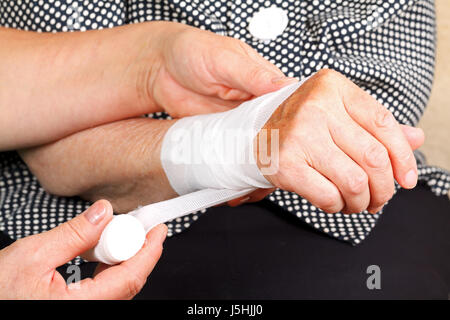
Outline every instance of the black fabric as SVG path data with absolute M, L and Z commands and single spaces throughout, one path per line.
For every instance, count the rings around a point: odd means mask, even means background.
M 1 249 L 9 245 L 14 242 L 12 239 L 2 232 L 0 232 L 0 249 Z
M 450 280 L 450 204 L 446 196 L 436 197 L 421 185 L 410 191 L 403 190 L 389 203 L 374 232 L 362 244 L 355 246 L 329 238 L 274 205 L 267 202 L 246 205 L 233 209 L 226 207 L 214 208 L 182 235 L 166 240 L 163 256 L 137 299 L 357 299 L 448 299 Z M 378 265 L 381 269 L 381 290 L 368 290 L 366 284 L 368 276 L 366 272 L 369 265 Z
M 377 232 L 373 233 L 361 244 L 355 246 L 326 237 L 320 232 L 276 206 L 267 201 L 235 208 L 223 207 L 211 209 L 198 222 L 181 235 L 166 240 L 163 255 L 137 299 L 448 299 L 450 290 L 450 202 L 446 196 L 436 197 L 422 185 L 410 191 L 402 190 L 388 205 L 376 228 Z M 367 290 L 366 281 L 369 276 L 366 272 L 368 265 L 378 265 L 381 269 L 381 290 Z M 81 268 L 82 278 L 91 277 L 95 269 L 96 263 L 82 263 Z M 13 241 L 0 232 L 0 248 L 4 247 Z M 57 269 L 63 276 L 67 278 L 66 265 Z

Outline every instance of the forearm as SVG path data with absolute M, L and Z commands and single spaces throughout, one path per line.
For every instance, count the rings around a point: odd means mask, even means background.
M 146 23 L 95 31 L 70 33 L 44 34 L 0 28 L 0 150 L 13 149 L 38 145 L 55 141 L 72 133 L 102 124 L 151 112 L 157 111 L 148 96 L 148 85 L 159 66 L 158 48 L 163 31 L 167 33 L 168 28 L 165 22 Z
M 160 150 L 163 136 L 174 120 L 158 120 L 143 118 L 120 121 L 80 132 L 48 145 L 21 151 L 21 156 L 46 190 L 56 195 L 67 196 L 80 195 L 88 200 L 107 199 L 111 201 L 116 212 L 126 212 L 139 206 L 177 196 L 171 188 L 160 163 Z

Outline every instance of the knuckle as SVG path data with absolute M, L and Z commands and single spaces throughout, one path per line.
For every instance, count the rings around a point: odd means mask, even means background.
M 291 171 L 293 170 L 287 167 L 285 167 L 280 169 L 278 173 L 275 176 L 271 177 L 271 182 L 272 182 L 274 186 L 283 190 L 292 191 L 290 192 L 295 192 L 297 186 L 295 181 L 292 177 Z M 302 173 L 300 169 L 300 172 L 296 172 L 296 177 L 302 177 Z
M 209 58 L 209 63 L 211 68 L 214 68 L 211 70 L 217 70 L 215 69 L 217 66 L 215 62 L 218 61 L 232 61 L 236 59 L 236 52 L 233 50 L 228 46 L 216 46 L 218 47 L 211 48 L 211 54 Z
M 366 189 L 368 184 L 368 177 L 366 173 L 364 172 L 359 172 L 348 175 L 347 182 L 347 186 L 348 192 L 355 195 L 363 193 Z
M 413 153 L 410 148 L 405 148 L 405 150 L 400 151 L 398 157 L 398 161 L 402 164 L 406 164 L 404 165 L 408 166 L 413 162 L 415 162 L 415 159 Z
M 322 69 L 317 72 L 316 75 L 318 78 L 327 79 L 339 79 L 343 77 L 343 75 L 337 71 L 330 69 L 324 68 L 326 69 Z
M 365 200 L 354 204 L 353 205 L 350 211 L 350 213 L 359 213 L 367 209 L 369 203 L 369 199 L 367 199 L 367 203 Z
M 230 46 L 233 46 L 237 48 L 241 49 L 241 52 L 247 55 L 248 54 L 248 50 L 249 51 L 255 50 L 252 47 L 243 41 L 239 39 L 232 37 L 226 37 L 225 40 L 229 42 Z
M 366 209 L 368 207 L 366 206 L 361 205 L 357 205 L 353 208 L 354 209 L 350 211 L 350 214 L 355 213 L 360 213 Z
M 335 213 L 340 211 L 344 207 L 342 207 L 340 199 L 340 195 L 338 191 L 334 191 L 336 192 L 331 192 L 324 194 L 321 198 L 319 202 L 319 207 L 324 211 L 328 213 Z
M 392 184 L 391 184 L 387 187 L 383 189 L 384 190 L 378 193 L 376 200 L 375 198 L 374 204 L 373 206 L 377 207 L 383 205 L 391 199 L 394 193 L 395 189 L 393 182 Z
M 330 162 L 333 158 L 333 152 L 329 150 L 325 150 L 321 153 L 314 149 L 314 147 L 307 147 L 309 148 L 304 148 L 307 150 L 309 158 L 311 163 L 314 168 L 327 168 L 330 166 Z
M 391 112 L 386 108 L 382 106 L 379 106 L 375 112 L 375 118 L 374 116 L 375 125 L 376 127 L 381 128 L 387 128 L 391 127 L 395 123 L 395 119 Z
M 247 79 L 251 79 L 258 80 L 266 78 L 267 73 L 266 69 L 258 65 L 255 65 L 249 68 L 248 76 L 249 78 Z
M 368 166 L 372 167 L 373 168 L 386 168 L 389 164 L 389 156 L 387 151 L 385 147 L 378 143 L 373 143 L 365 150 L 364 155 L 364 160 Z
M 131 298 L 135 296 L 140 292 L 142 288 L 145 283 L 141 278 L 137 276 L 134 276 L 130 278 L 127 283 L 127 296 Z
M 65 225 L 65 229 L 61 230 L 63 231 L 63 235 L 61 236 L 68 237 L 70 239 L 69 243 L 71 243 L 74 247 L 78 247 L 83 244 L 87 243 L 87 238 L 83 233 L 80 228 L 75 221 L 77 220 L 69 220 Z

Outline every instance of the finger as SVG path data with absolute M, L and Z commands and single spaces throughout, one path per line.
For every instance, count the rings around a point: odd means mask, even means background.
M 234 199 L 230 201 L 228 201 L 228 205 L 232 207 L 235 207 L 242 204 L 260 201 L 275 190 L 275 188 L 272 188 L 268 189 L 258 189 L 251 193 L 245 196 Z
M 277 67 L 269 62 L 257 53 L 253 53 L 254 49 L 243 48 L 243 50 L 226 51 L 219 57 L 220 61 L 215 62 L 219 67 L 216 73 L 220 83 L 227 87 L 237 89 L 255 96 L 259 96 L 279 89 L 286 85 L 299 81 L 295 79 L 286 77 Z
M 43 263 L 50 268 L 55 268 L 62 265 L 91 248 L 95 246 L 99 239 L 103 230 L 107 224 L 112 218 L 113 211 L 109 202 L 105 200 L 99 200 L 83 213 L 69 221 L 60 225 L 52 230 L 30 237 L 37 247 L 35 254 L 37 257 L 41 257 Z
M 79 289 L 69 290 L 72 299 L 131 299 L 141 290 L 151 272 L 154 268 L 162 253 L 162 246 L 167 234 L 167 227 L 164 225 L 158 225 L 147 234 L 146 241 L 143 247 L 135 256 L 124 262 L 118 265 L 106 267 L 102 267 L 103 270 L 92 279 L 84 279 L 79 284 Z
M 352 120 L 349 116 L 341 116 L 340 118 L 330 122 L 329 125 L 332 137 L 337 146 L 358 164 L 367 173 L 370 192 L 370 205 L 366 208 L 370 211 L 383 205 L 392 197 L 395 187 L 392 169 L 388 153 L 385 147 L 376 139 Z
M 265 58 L 256 50 L 252 47 L 246 43 L 240 40 L 238 40 L 242 47 L 249 57 L 258 63 L 264 66 L 265 68 L 273 70 L 273 71 L 281 76 L 284 76 L 283 72 L 273 63 L 269 61 L 269 60 Z
M 297 193 L 317 207 L 328 213 L 334 213 L 339 212 L 344 208 L 345 203 L 337 187 L 325 177 L 313 168 L 305 164 L 297 164 L 294 171 L 289 174 L 289 180 L 281 184 L 280 188 Z
M 102 263 L 98 263 L 97 267 L 96 267 L 92 276 L 93 277 L 97 276 L 100 273 L 109 268 L 111 268 L 111 265 L 106 264 Z
M 177 118 L 184 116 L 188 116 L 209 113 L 222 112 L 227 111 L 241 104 L 244 100 L 224 100 L 216 97 L 206 96 L 185 88 L 173 80 L 167 72 L 163 72 L 161 76 L 163 80 L 156 83 L 153 91 L 155 99 L 167 113 L 169 113 L 172 117 Z M 242 94 L 241 98 L 250 98 L 250 94 Z M 236 93 L 234 97 L 239 97 Z
M 228 201 L 227 204 L 231 207 L 235 207 L 248 202 L 250 198 L 250 196 L 245 196 L 243 197 L 238 198 Z
M 348 97 L 344 97 L 344 104 L 349 115 L 367 131 L 370 133 L 385 146 L 389 154 L 395 178 L 402 187 L 409 189 L 413 188 L 417 183 L 417 165 L 412 150 L 399 125 L 390 111 L 380 104 L 367 93 L 363 91 L 353 84 L 351 84 L 353 94 Z
M 418 149 L 424 143 L 425 137 L 423 130 L 420 128 L 404 125 L 400 125 L 400 127 L 411 148 L 414 150 Z
M 345 212 L 350 213 L 355 213 L 360 212 L 366 209 L 370 202 L 370 194 L 368 182 L 368 177 L 364 170 L 341 150 L 335 144 L 330 135 L 317 143 L 308 146 L 308 153 L 311 160 L 312 167 L 333 182 L 339 190 L 343 197 L 345 202 Z

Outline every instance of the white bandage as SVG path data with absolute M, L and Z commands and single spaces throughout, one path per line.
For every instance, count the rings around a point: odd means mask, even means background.
M 255 161 L 253 143 L 254 138 L 282 102 L 286 99 L 302 84 L 298 82 L 287 86 L 277 91 L 259 97 L 244 103 L 232 110 L 225 112 L 181 118 L 169 129 L 164 138 L 161 153 L 161 162 L 172 188 L 180 195 L 208 188 L 239 190 L 250 188 L 268 188 L 272 187 L 260 171 Z
M 177 121 L 169 130 L 164 137 L 161 155 L 162 165 L 173 189 L 182 196 L 139 208 L 126 215 L 115 217 L 104 230 L 97 245 L 82 256 L 88 260 L 114 264 L 129 259 L 137 253 L 145 241 L 145 233 L 155 226 L 197 211 L 241 197 L 251 192 L 256 188 L 268 188 L 272 187 L 260 171 L 254 158 L 253 147 L 254 138 L 280 104 L 292 94 L 305 80 L 247 102 L 227 112 L 183 118 Z

